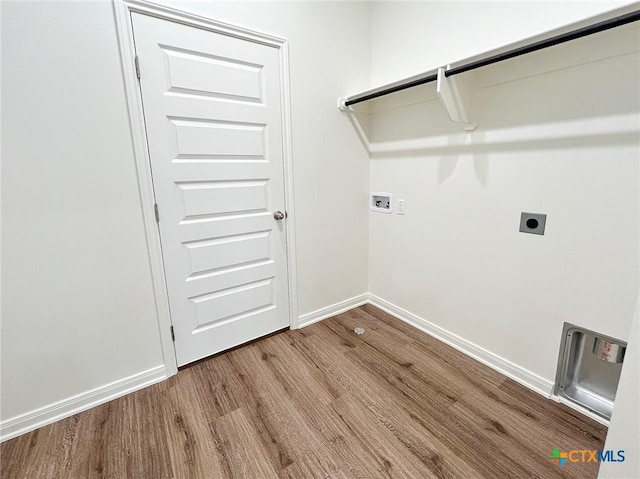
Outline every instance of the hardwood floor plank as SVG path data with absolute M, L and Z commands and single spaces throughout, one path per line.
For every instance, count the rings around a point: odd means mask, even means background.
M 268 396 L 282 405 L 290 403 L 289 415 L 295 420 L 297 430 L 305 432 L 305 442 L 299 441 L 300 448 L 292 448 L 298 452 L 291 455 L 295 457 L 302 457 L 310 451 L 324 450 L 325 454 L 319 457 L 325 468 L 330 471 L 347 470 L 350 477 L 377 477 L 380 471 L 373 469 L 371 460 L 362 460 L 364 453 L 358 441 L 350 441 L 349 432 L 343 425 L 335 413 L 314 394 L 320 392 L 321 388 L 315 387 L 308 375 L 305 382 L 305 374 L 295 366 L 295 361 L 289 364 L 279 360 L 280 355 L 289 356 L 294 354 L 293 350 L 287 352 L 287 344 L 278 344 L 278 340 L 274 337 L 255 345 L 255 355 L 260 358 L 260 362 L 254 361 L 254 368 L 265 380 L 265 384 L 261 389 L 261 395 Z M 275 403 L 270 403 L 267 409 L 272 409 Z M 297 376 L 297 380 L 292 380 Z
M 384 324 L 388 328 L 404 334 L 413 346 L 420 349 L 423 354 L 434 356 L 438 359 L 455 366 L 462 373 L 467 371 L 467 378 L 475 378 L 480 377 L 484 381 L 488 382 L 497 386 L 501 384 L 505 377 L 498 372 L 461 353 L 454 348 L 440 341 L 429 335 L 418 330 L 412 326 L 371 305 L 363 305 L 362 312 L 380 323 Z M 422 357 L 418 354 L 417 358 Z
M 314 479 L 350 479 L 352 477 L 340 470 L 334 470 L 330 471 L 326 469 L 316 453 L 312 451 L 280 472 L 280 477 L 284 479 L 299 479 L 303 478 Z
M 300 426 L 304 424 L 299 412 L 286 397 L 280 398 L 270 394 L 271 384 L 269 378 L 264 375 L 261 365 L 261 355 L 254 345 L 229 352 L 229 358 L 233 367 L 232 372 L 238 376 L 242 395 L 244 399 L 243 408 L 247 417 L 259 435 L 259 439 L 268 452 L 267 458 L 276 472 L 280 471 L 294 463 L 300 450 L 305 451 L 313 448 L 309 442 L 310 432 Z
M 427 459 L 428 467 L 424 461 L 426 449 L 420 451 L 415 455 L 408 453 L 407 443 L 402 441 L 381 423 L 377 419 L 365 405 L 348 394 L 334 401 L 332 407 L 344 422 L 375 459 L 384 472 L 385 477 L 394 478 L 420 477 L 431 478 L 450 478 L 455 477 L 446 468 L 436 467 L 436 471 L 431 471 L 428 466 L 437 465 L 437 461 L 433 459 L 436 455 L 432 455 Z
M 88 415 L 100 415 L 100 435 L 99 446 L 92 450 L 95 452 L 89 463 L 90 470 L 86 471 L 81 468 L 76 469 L 72 461 L 70 470 L 64 472 L 71 477 L 84 477 L 88 472 L 99 477 L 117 478 L 122 476 L 123 470 L 129 477 L 146 477 L 169 478 L 173 477 L 173 470 L 169 455 L 168 439 L 160 426 L 166 406 L 163 400 L 153 389 L 147 388 L 134 395 L 129 395 L 99 407 L 107 408 L 107 412 L 93 409 L 88 411 Z M 74 458 L 81 463 L 86 449 L 83 445 L 86 435 L 76 437 L 77 451 L 74 452 Z
M 228 414 L 234 411 L 240 407 L 241 401 L 235 394 L 236 389 L 233 384 L 234 376 L 227 373 L 231 367 L 227 357 L 224 355 L 220 355 L 203 362 L 201 367 L 196 367 L 186 368 L 184 371 L 190 376 L 176 385 L 177 388 L 186 387 L 190 385 L 193 387 L 193 394 L 199 398 L 199 404 L 206 407 L 202 409 L 206 414 L 209 421 L 211 421 Z
M 560 468 L 548 459 L 555 447 L 565 451 L 575 449 L 597 449 L 601 444 L 597 441 L 567 436 L 566 432 L 556 424 L 547 420 L 536 422 L 524 414 L 514 413 L 507 402 L 503 401 L 488 400 L 486 395 L 473 391 L 461 399 L 450 411 L 451 416 L 472 424 L 484 439 L 482 444 L 492 443 L 506 455 L 517 458 L 520 464 L 530 470 L 535 470 L 539 478 L 570 477 L 575 474 L 582 478 L 597 477 L 597 463 L 584 463 L 572 464 L 570 474 L 568 468 Z
M 344 464 L 351 477 L 378 477 L 383 472 L 381 468 L 375 466 L 376 462 L 375 457 L 369 455 L 353 432 L 344 422 L 340 416 L 331 406 L 337 397 L 341 397 L 343 393 L 336 395 L 340 388 L 331 386 L 326 378 L 320 378 L 319 382 L 311 381 L 312 374 L 319 369 L 310 370 L 306 367 L 300 368 L 291 366 L 304 364 L 297 351 L 283 344 L 278 344 L 282 338 L 275 338 L 268 344 L 260 344 L 265 352 L 270 350 L 268 363 L 277 379 L 281 384 L 286 385 L 285 389 L 295 389 L 300 396 L 298 403 L 307 420 L 308 427 L 320 437 L 331 455 L 338 458 L 339 462 Z M 279 357 L 275 351 L 284 352 Z
M 327 370 L 333 379 L 348 386 L 350 394 L 357 399 L 371 411 L 373 417 L 396 437 L 407 448 L 407 453 L 415 456 L 423 462 L 426 475 L 429 467 L 434 467 L 436 472 L 445 468 L 452 477 L 462 478 L 483 477 L 464 461 L 460 461 L 425 424 L 413 419 L 410 411 L 416 410 L 422 412 L 423 408 L 397 390 L 388 387 L 387 381 L 381 381 L 367 371 L 352 363 L 349 368 L 344 368 L 344 360 L 332 352 L 331 336 L 326 340 L 319 332 L 309 346 L 314 352 L 314 356 L 321 361 L 323 369 Z
M 454 383 L 464 385 L 465 389 L 471 386 L 477 389 L 492 390 L 500 386 L 506 377 L 469 358 L 457 358 L 462 354 L 447 345 L 442 344 L 438 347 L 429 346 L 421 341 L 412 341 L 403 352 L 404 356 L 411 359 L 413 369 L 426 370 L 434 369 Z
M 330 322 L 325 322 L 324 326 L 329 328 L 343 340 L 352 344 L 356 341 L 360 344 L 363 342 L 372 346 L 382 353 L 388 356 L 393 357 L 401 351 L 411 342 L 411 338 L 358 309 L 354 309 L 334 318 Z M 364 334 L 358 335 L 353 332 L 356 327 L 361 327 L 365 330 Z
M 267 479 L 279 477 L 271 464 L 262 460 L 267 452 L 258 439 L 257 432 L 246 418 L 241 409 L 237 409 L 232 412 L 216 420 L 211 430 L 216 446 L 218 457 L 224 471 L 220 476 L 235 478 L 259 478 Z
M 159 395 L 163 397 L 163 410 L 160 414 L 163 431 L 168 440 L 169 448 L 168 454 L 173 465 L 174 477 L 188 477 L 197 479 L 222 475 L 223 468 L 216 453 L 217 449 L 211 431 L 211 427 L 208 419 L 216 407 L 207 408 L 200 407 L 202 397 L 198 385 L 191 382 L 193 376 L 180 372 L 174 379 L 158 385 Z M 189 397 L 189 401 L 184 400 Z
M 345 354 L 353 363 L 360 365 L 362 369 L 367 371 L 370 378 L 375 378 L 380 387 L 393 390 L 399 399 L 406 399 L 438 413 L 444 413 L 464 394 L 464 390 L 460 385 L 450 381 L 446 377 L 442 377 L 435 373 L 431 375 L 423 374 L 419 375 L 417 370 L 409 370 L 409 367 L 403 366 L 382 355 L 374 348 L 364 344 Z
M 524 408 L 535 411 L 533 418 L 563 430 L 568 436 L 578 439 L 584 438 L 594 444 L 603 444 L 606 437 L 607 427 L 593 420 L 588 420 L 580 413 L 562 404 L 554 404 L 554 407 L 548 407 L 549 400 L 537 394 L 532 394 L 528 389 L 512 380 L 506 378 L 498 389 L 507 394 L 488 397 L 492 401 L 506 402 L 514 409 Z
M 411 344 L 411 348 L 417 353 L 416 357 L 425 359 L 429 357 L 440 362 L 444 365 L 452 366 L 448 370 L 462 381 L 469 382 L 486 387 L 490 386 L 499 387 L 506 378 L 500 373 L 463 354 L 452 347 L 447 345 L 428 335 L 424 334 L 423 336 L 415 340 Z
M 343 389 L 335 387 L 332 383 L 328 382 L 325 375 L 319 373 L 319 369 L 315 367 L 309 368 L 308 364 L 295 348 L 282 336 L 275 336 L 266 341 L 256 344 L 262 359 L 266 364 L 277 381 L 288 395 L 302 404 L 306 404 L 318 402 L 325 405 L 329 404 L 336 398 L 343 394 Z
M 552 449 L 602 449 L 607 428 L 566 407 L 546 399 L 442 343 L 370 305 L 364 306 L 299 330 L 284 332 L 196 363 L 166 381 L 3 443 L 0 447 L 0 479 L 62 478 L 67 479 L 165 479 L 290 478 L 370 479 L 387 478 L 482 479 L 536 478 L 587 479 L 597 475 L 597 463 L 567 464 L 561 468 L 548 459 Z M 357 325 L 366 329 L 363 336 L 352 332 Z

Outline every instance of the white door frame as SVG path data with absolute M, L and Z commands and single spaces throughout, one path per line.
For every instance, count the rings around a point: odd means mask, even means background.
M 159 5 L 143 0 L 113 0 L 124 80 L 140 194 L 145 229 L 156 304 L 158 325 L 160 334 L 164 362 L 169 376 L 177 373 L 176 356 L 170 328 L 171 320 L 158 225 L 156 221 L 154 208 L 155 200 L 146 136 L 141 94 L 135 68 L 135 54 L 131 13 L 136 12 L 265 45 L 278 49 L 280 64 L 284 169 L 285 205 L 288 215 L 286 228 L 289 318 L 290 327 L 294 329 L 298 327 L 295 235 L 295 220 L 293 194 L 293 174 L 291 132 L 288 45 L 287 40 Z

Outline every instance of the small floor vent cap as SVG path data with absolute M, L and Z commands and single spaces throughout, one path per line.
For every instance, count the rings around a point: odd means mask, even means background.
M 365 333 L 365 329 L 361 327 L 357 327 L 353 330 L 355 334 L 360 335 L 364 334 Z

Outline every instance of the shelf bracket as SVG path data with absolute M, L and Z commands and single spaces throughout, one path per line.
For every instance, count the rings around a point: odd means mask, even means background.
M 478 88 L 475 73 L 471 72 L 461 75 L 446 77 L 445 72 L 450 69 L 450 65 L 445 68 L 438 68 L 436 91 L 451 121 L 462 124 L 464 129 L 469 131 L 474 130 L 477 126 L 477 114 Z

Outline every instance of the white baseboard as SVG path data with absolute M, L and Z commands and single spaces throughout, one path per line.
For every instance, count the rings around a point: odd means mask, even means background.
M 342 313 L 360 306 L 369 302 L 369 295 L 365 293 L 317 310 L 300 316 L 298 319 L 298 328 L 302 328 L 310 325 L 314 323 Z
M 0 426 L 0 442 L 10 439 L 99 405 L 161 381 L 168 377 L 165 365 L 156 367 L 100 387 L 58 402 L 15 417 L 2 422 Z
M 445 343 L 487 366 L 501 373 L 528 388 L 546 397 L 551 398 L 553 383 L 481 347 L 434 324 L 372 294 L 369 294 L 369 303 Z

